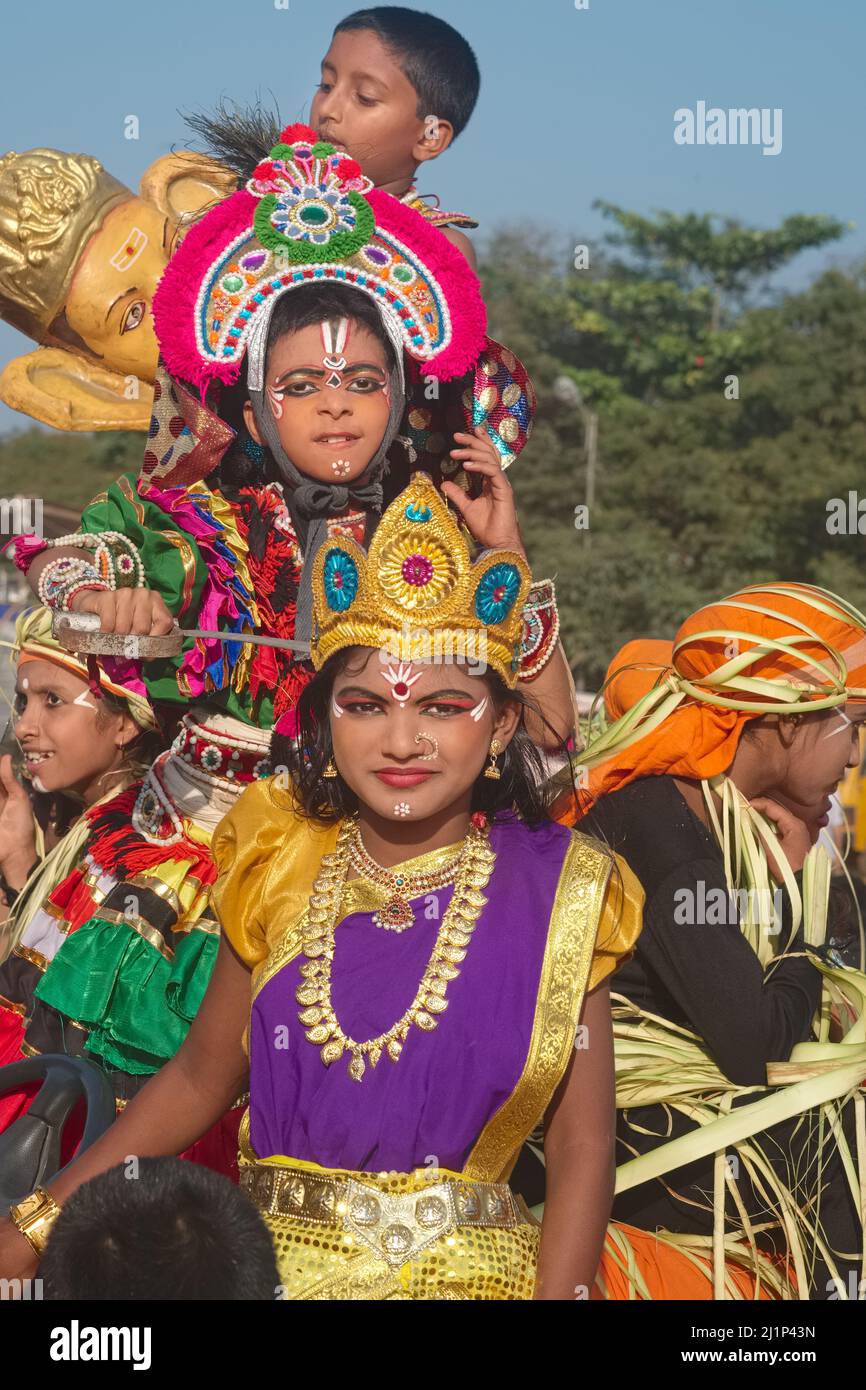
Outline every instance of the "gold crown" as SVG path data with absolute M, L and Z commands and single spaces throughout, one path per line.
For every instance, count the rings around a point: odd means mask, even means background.
M 343 537 L 330 538 L 317 552 L 313 573 L 313 622 L 311 657 L 317 671 L 336 652 L 350 645 L 384 649 L 397 661 L 463 660 L 493 667 L 510 688 L 517 682 L 523 627 L 523 607 L 531 582 L 530 570 L 522 556 L 507 550 L 489 550 L 473 562 L 467 540 L 428 475 L 419 473 L 385 511 L 367 553 L 351 539 Z

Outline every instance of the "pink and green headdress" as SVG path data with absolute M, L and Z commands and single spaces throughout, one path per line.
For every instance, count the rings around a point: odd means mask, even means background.
M 378 306 L 390 338 L 427 374 L 444 382 L 462 376 L 473 367 L 485 347 L 486 315 L 477 278 L 459 250 L 417 212 L 371 184 L 356 162 L 323 141 L 306 125 L 291 125 L 244 187 L 215 207 L 189 231 L 165 271 L 153 301 L 153 315 L 164 362 L 172 376 L 195 384 L 203 399 L 211 382 L 234 384 L 249 346 L 260 340 L 273 301 L 298 286 L 319 280 L 349 285 L 368 295 Z

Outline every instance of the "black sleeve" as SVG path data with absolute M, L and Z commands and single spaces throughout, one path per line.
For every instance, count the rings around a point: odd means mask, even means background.
M 680 864 L 657 885 L 645 907 L 639 950 L 644 963 L 675 1000 L 695 1032 L 702 1037 L 720 1070 L 736 1085 L 765 1085 L 767 1062 L 787 1060 L 795 1044 L 809 1038 L 811 1020 L 820 1002 L 820 974 L 806 958 L 781 959 L 765 974 L 760 962 L 742 934 L 735 910 L 724 908 L 720 922 L 685 920 L 698 914 L 688 912 L 689 894 L 696 906 L 715 890 L 721 890 L 728 902 L 723 867 L 717 860 L 708 858 Z M 787 953 L 803 949 L 802 939 L 794 938 Z

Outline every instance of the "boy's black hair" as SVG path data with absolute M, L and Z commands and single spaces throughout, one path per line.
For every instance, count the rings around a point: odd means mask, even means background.
M 331 695 L 336 678 L 358 654 L 358 649 L 349 647 L 337 652 L 303 689 L 297 708 L 297 732 L 295 736 L 272 735 L 270 761 L 272 768 L 285 768 L 290 773 L 296 797 L 307 816 L 329 824 L 356 812 L 358 800 L 342 778 L 323 778 L 324 770 L 333 754 L 329 715 Z M 500 780 L 479 776 L 473 789 L 471 811 L 484 811 L 492 822 L 497 813 L 514 810 L 530 826 L 547 819 L 548 796 L 543 784 L 546 776 L 538 749 L 521 723 L 498 761 Z M 498 673 L 489 667 L 481 678 L 497 711 L 508 700 L 527 706 L 531 703 L 518 691 L 508 690 Z
M 479 67 L 473 49 L 457 30 L 443 20 L 431 14 L 400 6 L 387 5 L 361 9 L 352 13 L 336 25 L 334 33 L 368 30 L 374 33 L 397 60 L 401 69 L 418 95 L 418 117 L 435 115 L 451 123 L 456 137 L 467 125 L 477 101 L 480 85 Z
M 60 1300 L 274 1300 L 280 1282 L 270 1235 L 254 1205 L 229 1179 L 200 1165 L 176 1158 L 147 1157 L 138 1159 L 138 1176 L 127 1176 L 127 1164 L 120 1165 L 83 1184 L 63 1205 L 39 1268 L 45 1298 Z

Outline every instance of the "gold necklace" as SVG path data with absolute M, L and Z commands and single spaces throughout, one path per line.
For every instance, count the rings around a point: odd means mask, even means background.
M 350 1052 L 349 1077 L 360 1082 L 365 1074 L 367 1057 L 374 1067 L 384 1051 L 396 1063 L 412 1024 L 427 1032 L 437 1028 L 438 1016 L 447 1009 L 446 991 L 449 982 L 457 977 L 486 899 L 483 894 L 494 868 L 495 858 L 486 830 L 471 826 L 460 854 L 453 895 L 444 915 L 429 960 L 412 1004 L 391 1028 L 376 1037 L 358 1042 L 345 1034 L 332 1008 L 331 973 L 342 894 L 349 865 L 354 821 L 342 826 L 334 853 L 324 856 L 301 926 L 306 961 L 300 968 L 303 979 L 296 992 L 297 1002 L 304 1006 L 298 1016 L 308 1041 L 321 1048 L 322 1062 L 328 1066 Z
M 349 845 L 349 864 L 358 874 L 386 892 L 389 896 L 382 909 L 373 914 L 373 921 L 376 926 L 399 933 L 414 925 L 416 919 L 409 900 L 445 887 L 454 880 L 464 849 L 438 869 L 410 875 L 396 870 L 392 871 L 379 864 L 364 847 L 358 824 L 354 821 Z

